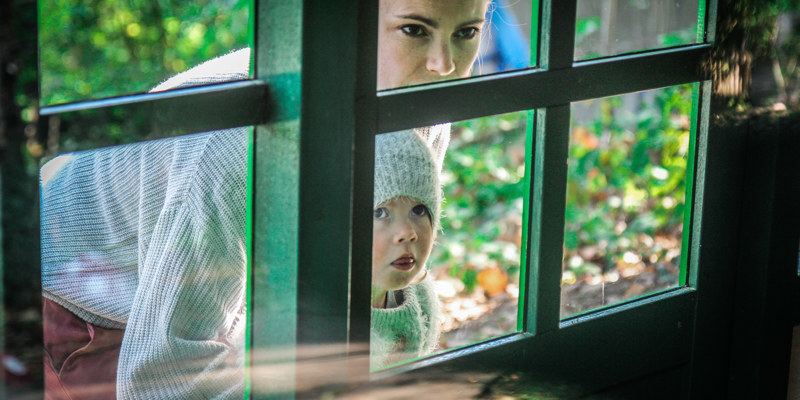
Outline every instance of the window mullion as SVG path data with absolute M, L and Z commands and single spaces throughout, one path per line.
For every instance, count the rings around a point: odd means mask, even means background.
M 563 253 L 564 219 L 570 120 L 570 105 L 567 103 L 541 109 L 537 111 L 532 178 L 530 210 L 529 233 L 531 240 L 528 274 L 528 290 L 525 327 L 528 332 L 538 334 L 558 329 L 560 300 L 561 269 Z M 541 47 L 539 65 L 546 70 L 570 69 L 573 63 L 576 10 L 576 0 L 542 0 Z
M 381 115 L 378 128 L 380 132 L 389 132 L 448 121 L 456 121 L 529 109 L 552 106 L 578 101 L 670 86 L 704 79 L 702 70 L 696 67 L 707 54 L 710 47 L 706 45 L 694 45 L 678 48 L 674 48 L 577 63 L 573 67 L 554 70 L 535 70 L 515 71 L 496 75 L 476 77 L 465 81 L 448 81 L 419 87 L 405 88 L 380 93 L 378 98 Z M 442 102 L 443 97 L 449 101 Z
M 567 68 L 573 64 L 574 56 L 575 25 L 577 4 L 577 0 L 542 0 L 541 47 L 539 66 L 545 69 L 551 70 Z
M 526 332 L 539 333 L 558 329 L 560 298 L 561 264 L 563 256 L 563 241 L 567 167 L 566 163 L 569 143 L 570 109 L 569 104 L 538 110 L 536 117 L 536 129 L 531 190 L 529 236 L 531 246 L 528 271 L 528 287 L 526 324 Z
M 352 228 L 350 277 L 349 356 L 368 349 L 370 338 L 371 310 L 373 229 L 374 155 L 375 136 L 377 131 L 377 60 L 378 2 L 371 0 L 360 0 L 358 8 L 358 35 L 355 91 L 357 100 L 354 105 L 355 119 L 354 133 L 353 170 Z M 351 379 L 366 380 L 369 373 L 368 359 L 364 356 L 350 359 L 349 369 Z
M 206 86 L 202 86 L 154 93 L 139 94 L 46 107 L 40 109 L 40 115 L 47 117 L 72 115 L 97 122 L 117 125 L 123 136 L 141 137 L 145 132 L 148 139 L 152 139 L 259 124 L 264 123 L 269 116 L 270 107 L 267 101 L 267 85 L 262 81 L 239 81 Z
M 294 399 L 297 350 L 298 239 L 299 225 L 298 209 L 299 161 L 301 66 L 301 44 L 302 2 L 279 0 L 256 0 L 254 11 L 254 78 L 269 82 L 269 92 L 275 106 L 266 124 L 256 127 L 252 145 L 252 161 L 248 166 L 252 175 L 248 192 L 252 206 L 252 213 L 248 218 L 251 247 L 249 251 L 250 274 L 249 335 L 249 354 L 252 398 Z

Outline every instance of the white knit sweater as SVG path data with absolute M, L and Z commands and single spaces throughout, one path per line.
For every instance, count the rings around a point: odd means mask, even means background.
M 245 290 L 246 278 L 245 219 L 248 129 L 240 128 L 62 155 L 46 164 L 41 171 L 42 294 L 91 323 L 108 328 L 125 329 L 118 367 L 117 399 L 185 399 L 242 398 L 243 392 L 243 363 L 246 316 Z M 372 311 L 371 349 L 373 368 L 430 353 L 436 346 L 438 337 L 438 301 L 429 281 L 404 289 L 398 308 Z M 205 63 L 158 86 L 154 91 L 247 78 L 249 71 L 249 50 L 245 49 Z M 449 139 L 449 124 L 417 131 L 434 150 L 438 169 Z
M 246 320 L 245 288 L 246 278 L 245 215 L 248 129 L 240 128 L 62 155 L 46 164 L 41 171 L 42 294 L 87 321 L 103 327 L 125 329 L 118 367 L 116 396 L 120 399 L 180 399 L 241 398 L 243 389 L 243 361 Z M 225 80 L 248 77 L 249 51 L 236 52 L 215 61 Z M 204 79 L 193 70 L 159 86 L 159 90 L 217 81 L 219 76 Z

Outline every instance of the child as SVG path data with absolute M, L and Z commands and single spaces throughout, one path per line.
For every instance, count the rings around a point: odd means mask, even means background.
M 427 278 L 426 264 L 439 226 L 441 191 L 439 180 L 441 160 L 449 138 L 449 127 L 445 126 L 413 131 L 402 131 L 376 136 L 372 275 L 371 368 L 375 369 L 430 353 L 435 349 L 438 341 L 438 302 L 431 280 Z

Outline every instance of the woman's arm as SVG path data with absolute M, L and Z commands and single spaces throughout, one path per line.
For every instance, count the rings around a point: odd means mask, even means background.
M 140 267 L 139 286 L 134 300 L 121 350 L 117 382 L 118 398 L 133 399 L 229 398 L 242 397 L 244 341 L 246 315 L 245 298 L 246 270 L 245 224 L 247 130 L 240 129 L 211 134 L 206 150 L 198 163 L 193 181 L 184 195 L 168 201 L 154 228 L 149 247 Z

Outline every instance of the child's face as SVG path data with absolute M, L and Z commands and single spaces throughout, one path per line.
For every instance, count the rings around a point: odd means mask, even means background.
M 424 268 L 432 248 L 434 237 L 430 213 L 427 208 L 414 199 L 396 198 L 382 204 L 374 210 L 373 233 L 372 281 L 373 291 L 399 290 L 408 286 L 418 277 Z

